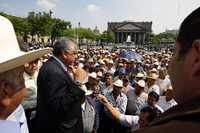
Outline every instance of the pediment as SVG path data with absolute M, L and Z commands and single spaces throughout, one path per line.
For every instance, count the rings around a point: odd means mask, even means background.
M 128 23 L 126 24 L 124 24 L 118 27 L 117 30 L 124 30 L 133 31 L 131 30 L 135 31 L 139 31 L 144 29 L 134 24 Z

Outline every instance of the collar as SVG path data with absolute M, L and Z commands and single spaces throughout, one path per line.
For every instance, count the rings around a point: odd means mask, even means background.
M 65 71 L 67 71 L 67 67 L 60 59 L 55 56 L 52 56 L 52 58 L 56 60 L 61 66 Z
M 38 78 L 36 78 L 38 74 L 38 72 L 35 72 L 33 76 L 32 74 L 32 76 L 28 74 L 24 71 L 23 76 L 25 80 L 28 79 L 32 79 L 36 80 Z
M 23 105 L 19 105 L 14 111 L 14 112 L 11 113 L 7 118 L 7 120 L 16 121 L 14 122 L 19 122 L 20 124 L 21 125 L 26 122 L 26 119 L 23 107 L 21 106 Z

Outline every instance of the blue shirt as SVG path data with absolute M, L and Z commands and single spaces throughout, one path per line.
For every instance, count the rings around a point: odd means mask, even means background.
M 108 92 L 106 95 L 106 97 L 111 104 L 112 102 L 113 107 L 114 107 L 123 114 L 125 113 L 127 105 L 127 96 L 123 93 L 120 94 L 116 99 L 116 101 L 113 95 L 113 90 L 112 92 Z

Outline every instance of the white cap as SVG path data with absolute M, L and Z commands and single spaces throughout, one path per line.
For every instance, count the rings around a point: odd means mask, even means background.
M 139 78 L 144 78 L 144 74 L 142 73 L 137 73 L 136 77 Z
M 89 74 L 89 77 L 96 79 L 97 78 L 97 74 L 94 72 L 93 72 Z
M 159 64 L 159 62 L 156 62 L 153 64 L 158 66 Z
M 93 92 L 92 90 L 88 90 L 86 86 L 84 85 L 82 85 L 81 88 L 85 93 L 85 96 L 91 95 Z
M 107 63 L 113 64 L 114 63 L 113 60 L 109 60 L 109 62 Z
M 79 58 L 79 61 L 85 61 L 85 59 L 83 58 Z
M 115 86 L 119 87 L 123 87 L 123 81 L 118 79 L 119 80 L 117 80 L 112 84 Z
M 140 81 L 136 82 L 140 87 L 144 88 L 145 86 L 145 81 L 143 80 L 138 80 Z
M 99 60 L 99 64 L 105 65 L 105 62 L 103 60 Z
M 90 59 L 89 57 L 88 62 L 94 62 L 94 61 L 91 57 Z
M 103 75 L 103 74 L 100 70 L 98 73 L 97 71 L 97 76 L 102 77 Z

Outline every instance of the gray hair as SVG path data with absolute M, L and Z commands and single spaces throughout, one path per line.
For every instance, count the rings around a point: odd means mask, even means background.
M 58 56 L 62 54 L 62 52 L 71 52 L 76 50 L 77 49 L 77 45 L 75 41 L 71 39 L 67 38 L 61 38 L 55 42 L 53 49 L 53 54 L 56 56 Z

